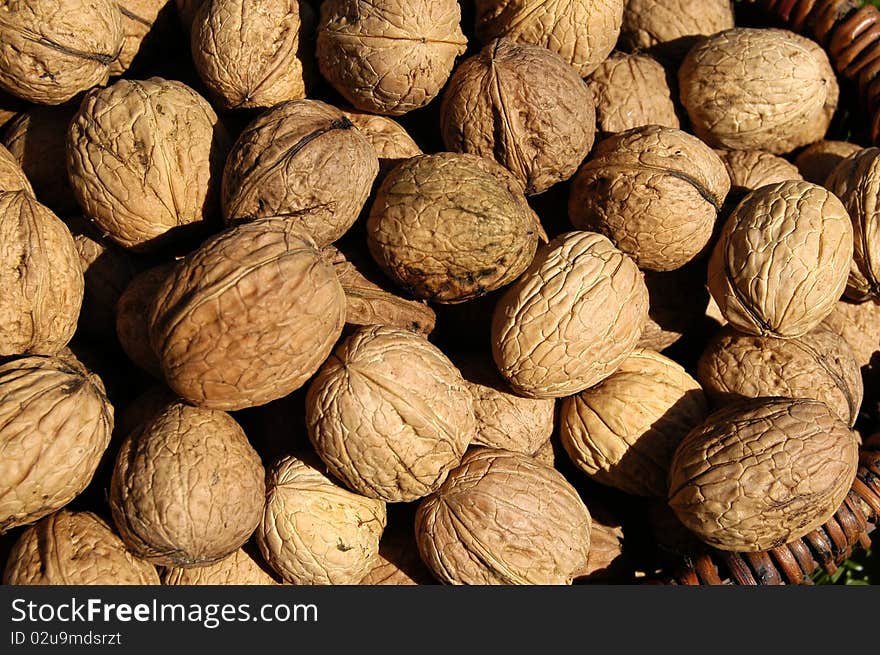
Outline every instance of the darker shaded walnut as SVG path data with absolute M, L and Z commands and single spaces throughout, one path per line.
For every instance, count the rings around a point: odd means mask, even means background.
M 875 376 L 880 362 L 880 316 L 880 302 L 871 300 L 861 303 L 856 303 L 842 300 L 837 303 L 832 311 L 824 320 L 821 325 L 841 336 L 849 345 L 858 365 L 862 368 L 863 373 L 872 372 Z
M 0 144 L 0 193 L 6 192 L 21 191 L 33 196 L 34 192 L 30 182 L 21 167 L 18 158 L 14 155 L 2 144 Z
M 440 116 L 443 140 L 447 149 L 493 158 L 510 171 L 523 185 L 527 195 L 541 193 L 556 183 L 570 178 L 593 146 L 595 131 L 595 111 L 592 93 L 580 76 L 560 57 L 539 46 L 519 44 L 500 38 L 488 44 L 476 55 L 462 62 L 456 69 L 444 93 Z
M 692 46 L 703 38 L 734 27 L 734 12 L 731 0 L 642 0 L 627 0 L 623 15 L 620 42 L 627 50 L 641 51 L 646 50 L 672 62 L 678 62 L 684 57 Z
M 117 58 L 110 66 L 110 76 L 124 75 L 134 64 L 139 70 L 141 62 L 154 59 L 158 57 L 166 40 L 174 38 L 173 24 L 178 20 L 173 0 L 116 0 L 121 16 L 122 47 Z
M 151 345 L 149 335 L 149 315 L 155 303 L 156 295 L 164 282 L 174 268 L 174 263 L 168 263 L 145 270 L 133 277 L 118 298 L 115 310 L 116 336 L 124 352 L 134 364 L 157 379 L 163 378 L 161 365 Z
M 804 179 L 810 182 L 824 186 L 828 177 L 837 165 L 846 158 L 860 151 L 862 147 L 854 143 L 841 141 L 827 140 L 821 140 L 809 146 L 799 153 L 795 160 L 796 165 Z
M 748 193 L 765 185 L 794 180 L 803 180 L 802 176 L 795 166 L 781 157 L 760 151 L 746 150 L 716 150 L 727 170 L 731 183 L 731 189 L 727 201 L 728 206 L 733 207 Z
M 419 146 L 402 126 L 391 118 L 344 108 L 343 113 L 355 126 L 373 147 L 379 159 L 379 178 L 383 178 L 393 167 L 404 160 L 424 154 Z

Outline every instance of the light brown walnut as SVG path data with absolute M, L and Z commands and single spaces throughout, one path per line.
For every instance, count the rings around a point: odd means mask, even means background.
M 21 167 L 17 157 L 10 152 L 3 144 L 0 144 L 0 193 L 4 192 L 23 191 L 30 195 L 34 195 L 33 189 L 29 180 Z
M 115 309 L 115 323 L 117 339 L 123 350 L 134 364 L 157 379 L 163 379 L 161 364 L 154 351 L 149 338 L 149 314 L 155 303 L 156 296 L 164 282 L 174 268 L 174 263 L 166 263 L 148 269 L 134 276 L 122 291 L 117 301 Z
M 702 38 L 734 27 L 734 13 L 732 0 L 627 0 L 623 15 L 620 42 L 627 50 L 647 50 L 674 62 L 680 61 L 692 46 Z
M 861 150 L 861 146 L 850 142 L 830 140 L 821 140 L 809 146 L 799 153 L 795 160 L 795 164 L 805 180 L 817 184 L 824 185 L 828 177 L 837 165 L 843 160 Z
M 797 167 L 781 157 L 760 151 L 748 150 L 715 150 L 724 163 L 731 181 L 731 190 L 728 202 L 741 200 L 747 193 L 765 185 L 794 180 L 804 180 Z
M 877 364 L 877 354 L 880 349 L 880 301 L 867 301 L 863 303 L 855 303 L 842 300 L 837 303 L 832 311 L 824 320 L 821 325 L 831 330 L 842 337 L 849 345 L 858 365 L 863 369 L 874 369 Z
M 270 574 L 265 571 L 260 561 L 243 548 L 239 548 L 227 557 L 207 566 L 185 568 L 171 567 L 166 569 L 162 576 L 162 583 L 166 585 L 267 585 L 271 586 L 279 584 Z
M 391 118 L 350 109 L 343 109 L 343 113 L 358 129 L 374 148 L 379 159 L 379 177 L 383 178 L 395 165 L 406 159 L 424 154 L 420 147 L 403 127 Z
M 135 62 L 144 58 L 154 59 L 159 56 L 164 41 L 173 37 L 172 25 L 177 19 L 173 0 L 115 0 L 121 15 L 122 47 L 117 58 L 110 66 L 110 76 L 123 75 Z

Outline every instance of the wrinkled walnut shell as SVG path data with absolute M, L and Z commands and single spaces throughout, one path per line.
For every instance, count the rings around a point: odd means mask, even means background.
M 876 354 L 880 349 L 880 301 L 869 301 L 862 303 L 855 303 L 841 300 L 824 320 L 821 325 L 831 330 L 842 337 L 850 347 L 858 365 L 863 368 L 872 368 L 872 360 L 876 364 Z
M 728 203 L 737 202 L 743 198 L 749 192 L 766 185 L 793 180 L 803 180 L 802 176 L 795 166 L 783 158 L 761 151 L 739 150 L 716 150 L 727 170 L 731 183 L 731 191 L 728 198 Z
M 122 47 L 117 58 L 110 66 L 110 76 L 123 75 L 134 63 L 148 57 L 152 59 L 158 55 L 164 41 L 175 36 L 171 26 L 177 19 L 173 0 L 122 0 L 117 3 L 121 16 Z
M 422 150 L 409 134 L 399 123 L 387 117 L 349 109 L 344 109 L 343 113 L 372 145 L 379 159 L 379 177 L 383 178 L 396 164 L 404 160 L 423 154 Z
M 622 19 L 620 45 L 629 50 L 649 50 L 669 61 L 679 61 L 693 45 L 704 37 L 734 27 L 734 12 L 731 0 L 643 0 L 627 0 Z
M 30 195 L 34 194 L 31 184 L 20 165 L 17 157 L 10 152 L 4 145 L 0 144 L 0 193 L 4 192 L 23 191 Z
M 184 568 L 173 567 L 166 569 L 162 577 L 162 584 L 169 585 L 274 585 L 278 584 L 274 578 L 262 568 L 262 564 L 243 548 L 239 548 L 226 558 L 207 566 Z
M 842 141 L 822 140 L 807 147 L 796 157 L 795 163 L 803 178 L 810 182 L 824 186 L 829 175 L 840 162 L 850 156 L 860 151 L 862 147 L 854 143 Z
M 133 277 L 118 298 L 116 306 L 116 335 L 121 347 L 134 364 L 157 379 L 163 379 L 162 368 L 150 342 L 149 333 L 149 315 L 154 305 L 157 293 L 175 266 L 173 262 L 148 269 Z

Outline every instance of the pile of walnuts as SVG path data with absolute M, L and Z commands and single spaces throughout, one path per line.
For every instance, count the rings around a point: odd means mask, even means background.
M 766 550 L 804 536 L 834 514 L 854 482 L 861 440 L 875 432 L 880 331 L 880 150 L 831 139 L 840 88 L 823 48 L 785 30 L 737 26 L 731 1 L 291 0 L 0 0 L 0 565 L 9 584 L 559 584 L 637 581 L 679 561 L 697 540 L 732 552 Z

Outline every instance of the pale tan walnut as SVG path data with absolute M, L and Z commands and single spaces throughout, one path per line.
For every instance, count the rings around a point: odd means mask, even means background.
M 831 330 L 842 337 L 849 345 L 858 365 L 863 368 L 872 368 L 872 359 L 876 363 L 876 354 L 880 349 L 880 301 L 867 301 L 863 303 L 855 303 L 842 300 L 837 303 L 832 311 L 824 320 L 821 325 Z
M 783 158 L 766 152 L 750 150 L 715 150 L 724 163 L 731 181 L 730 199 L 738 201 L 749 192 L 766 185 L 793 180 L 803 180 L 798 168 Z
M 795 159 L 795 164 L 805 180 L 818 184 L 823 185 L 836 166 L 844 159 L 860 151 L 862 147 L 854 143 L 842 141 L 828 140 L 821 140 L 805 148 Z
M 620 44 L 629 50 L 649 50 L 674 61 L 680 60 L 694 44 L 704 37 L 734 27 L 734 10 L 731 0 L 701 0 L 697 2 L 690 0 L 627 0 L 622 20 Z
M 667 491 L 667 476 L 672 455 L 683 436 L 703 421 L 708 414 L 708 404 L 699 383 L 674 361 L 653 351 L 638 349 L 624 360 L 616 372 L 597 385 L 563 400 L 560 409 L 560 438 L 565 451 L 578 468 L 600 483 L 640 496 L 665 496 Z
M 484 42 L 501 37 L 520 43 L 543 47 L 558 55 L 574 68 L 581 77 L 586 77 L 610 54 L 615 45 L 620 31 L 625 0 L 476 0 L 476 34 Z
M 0 365 L 0 532 L 33 522 L 64 506 L 84 490 L 91 480 L 108 445 L 113 427 L 113 408 L 106 397 L 102 383 L 72 357 L 25 357 Z
M 595 111 L 593 95 L 586 83 L 562 58 L 539 46 L 519 44 L 504 38 L 489 43 L 477 54 L 461 63 L 456 69 L 444 93 L 440 111 L 441 130 L 445 146 L 449 151 L 470 153 L 498 161 L 522 183 L 528 195 L 541 193 L 556 183 L 569 179 L 592 148 L 595 136 Z
M 214 97 L 227 109 L 258 108 L 270 107 L 285 101 L 304 98 L 311 81 L 310 61 L 315 18 L 310 6 L 297 0 L 264 0 L 256 4 L 249 0 L 209 0 L 203 3 L 195 15 L 191 27 L 191 49 L 196 70 Z
M 149 336 L 149 314 L 155 304 L 155 297 L 175 266 L 172 262 L 147 269 L 133 277 L 121 293 L 116 303 L 115 316 L 116 335 L 121 347 L 134 364 L 157 379 L 163 379 L 161 364 L 152 347 Z
M 851 348 L 842 337 L 830 330 L 820 326 L 798 338 L 784 339 L 746 335 L 725 326 L 707 345 L 698 362 L 697 376 L 706 392 L 717 407 L 747 398 L 770 397 L 804 398 L 822 401 L 831 408 L 842 421 L 852 426 L 857 418 L 863 395 L 863 385 L 859 367 Z
M 774 548 L 804 536 L 824 523 L 837 511 L 850 489 L 858 464 L 858 441 L 855 434 L 822 402 L 803 399 L 764 398 L 737 405 L 716 412 L 684 438 L 675 453 L 670 472 L 669 503 L 681 521 L 704 541 L 722 550 L 750 552 Z
M 696 135 L 714 147 L 737 150 L 761 150 L 774 154 L 783 154 L 823 138 L 838 104 L 839 89 L 834 71 L 823 48 L 813 41 L 785 30 L 777 29 L 734 28 L 709 37 L 690 51 L 678 71 L 681 101 L 688 113 Z
M 277 585 L 278 583 L 271 575 L 264 570 L 262 564 L 244 548 L 239 548 L 225 558 L 207 566 L 183 568 L 173 567 L 166 569 L 162 576 L 162 583 L 166 585 Z
M 60 104 L 95 86 L 106 84 L 110 74 L 110 68 L 120 53 L 122 45 L 121 15 L 114 0 L 6 0 L 0 7 L 0 88 L 27 101 L 44 104 Z
M 402 126 L 391 118 L 350 109 L 344 109 L 343 114 L 355 125 L 371 144 L 378 155 L 380 172 L 378 177 L 383 177 L 397 164 L 406 159 L 424 154 L 419 146 Z
M 185 567 L 209 564 L 225 558 L 245 543 L 259 524 L 265 501 L 265 473 L 259 457 L 234 419 L 224 412 L 194 407 L 175 401 L 137 427 L 122 443 L 118 452 L 110 486 L 110 504 L 114 522 L 124 542 L 133 553 L 158 565 Z
M 124 74 L 137 59 L 146 55 L 157 56 L 164 40 L 173 38 L 172 24 L 175 12 L 173 0 L 117 0 L 117 5 L 121 14 L 122 47 L 117 58 L 110 66 L 110 75 L 115 76 Z
M 60 510 L 23 531 L 9 555 L 4 572 L 3 583 L 9 585 L 157 585 L 161 582 L 154 566 L 132 555 L 104 519 L 91 512 L 75 512 Z
M 531 262 L 543 231 L 536 215 L 529 206 L 519 184 L 503 167 L 491 160 L 469 154 L 439 153 L 416 157 L 399 164 L 385 178 L 376 193 L 366 225 L 369 251 L 386 274 L 400 287 L 415 297 L 442 303 L 461 302 L 482 296 L 513 281 Z
M 460 27 L 461 15 L 459 3 L 453 0 L 326 0 L 322 3 L 318 30 L 316 54 L 321 73 L 340 94 L 357 109 L 380 114 L 400 115 L 424 106 L 440 93 L 452 70 L 457 56 L 465 52 L 467 41 Z
M 845 296 L 853 300 L 862 301 L 872 298 L 880 299 L 880 233 L 880 148 L 868 148 L 859 151 L 841 161 L 827 178 L 825 185 L 842 202 L 852 221 L 854 236 L 854 249 Z
M 0 193 L 4 192 L 23 191 L 30 195 L 35 195 L 30 182 L 20 165 L 18 159 L 2 144 L 0 144 Z
M 704 262 L 696 262 L 699 266 L 689 265 L 669 272 L 645 272 L 644 278 L 649 294 L 649 316 L 637 345 L 639 347 L 651 349 L 659 352 L 673 345 L 703 320 L 710 298 L 705 286 L 705 269 Z
M 566 585 L 587 565 L 591 539 L 591 515 L 575 490 L 559 472 L 525 455 L 499 449 L 479 448 L 470 451 L 438 490 L 420 504 L 416 516 L 416 534 L 421 557 L 439 580 L 446 584 L 519 584 Z
M 730 188 L 730 181 L 723 163 L 711 149 L 695 137 L 680 130 L 658 126 L 645 126 L 623 132 L 600 141 L 589 160 L 582 166 L 573 180 L 568 207 L 570 220 L 577 229 L 591 230 L 604 234 L 621 250 L 634 258 L 640 268 L 656 271 L 674 270 L 705 254 L 710 242 L 718 215 Z
M 379 542 L 386 523 L 386 510 L 384 501 L 366 497 L 343 488 L 327 475 L 320 464 L 288 456 L 275 463 L 268 474 L 266 507 L 257 534 L 257 541 L 264 559 L 285 581 L 299 585 L 337 585 L 356 584 L 365 576 L 378 556 Z
M 555 467 L 556 449 L 552 438 L 549 439 L 532 454 L 532 457 L 537 461 L 548 466 Z
M 332 266 L 345 294 L 346 304 L 345 322 L 350 325 L 386 325 L 408 329 L 427 335 L 431 333 L 435 327 L 436 317 L 434 312 L 427 303 L 402 297 L 383 287 L 380 271 L 371 271 L 367 257 L 348 256 L 332 246 L 327 246 L 322 251 L 322 255 Z
M 355 222 L 369 195 L 378 171 L 378 158 L 369 141 L 340 110 L 317 100 L 297 100 L 280 104 L 262 114 L 246 127 L 235 143 L 225 165 L 222 187 L 222 207 L 225 220 L 282 216 L 306 230 L 320 247 L 326 245 L 341 237 Z
M 623 556 L 623 546 L 624 534 L 621 526 L 607 526 L 594 519 L 592 524 L 589 556 L 587 566 L 579 575 L 577 579 L 578 583 L 601 582 L 605 580 L 604 574 Z
M 761 187 L 746 196 L 726 220 L 709 262 L 708 288 L 725 319 L 738 330 L 750 334 L 788 338 L 801 336 L 819 324 L 832 310 L 845 289 L 853 252 L 853 228 L 845 207 L 835 196 L 823 188 L 804 181 L 789 181 Z
M 596 107 L 596 122 L 599 133 L 604 134 L 616 133 L 647 125 L 657 125 L 678 129 L 680 125 L 664 67 L 654 58 L 644 54 L 634 54 L 614 53 L 598 66 L 586 81 L 594 95 Z
M 84 279 L 73 237 L 62 221 L 25 191 L 0 192 L 0 288 L 4 289 L 0 297 L 0 355 L 39 354 L 53 355 L 66 346 L 75 332 L 84 292 Z
M 174 391 L 193 404 L 214 409 L 233 410 L 260 405 L 286 395 L 302 386 L 324 361 L 343 330 L 346 309 L 345 296 L 331 265 L 324 261 L 313 241 L 285 218 L 270 218 L 241 223 L 212 237 L 178 264 L 157 290 L 150 316 L 150 342 L 161 364 L 165 380 Z
M 475 422 L 472 395 L 460 372 L 438 348 L 417 333 L 385 326 L 360 327 L 336 349 L 313 378 L 306 399 L 306 418 L 310 440 L 330 471 L 351 489 L 366 496 L 392 502 L 406 502 L 428 495 L 441 484 L 450 470 L 457 465 L 475 434 Z
M 70 184 L 66 166 L 66 144 L 68 127 L 76 111 L 77 106 L 68 105 L 59 107 L 36 107 L 20 114 L 7 126 L 3 136 L 3 143 L 18 162 L 32 184 L 38 200 L 61 216 L 79 214 L 81 210 Z
M 629 257 L 620 251 L 604 236 L 588 232 L 569 232 L 561 235 L 539 250 L 528 270 L 505 292 L 496 305 L 492 320 L 492 354 L 498 369 L 517 393 L 534 398 L 554 398 L 572 395 L 597 384 L 613 373 L 635 347 L 647 318 L 649 298 L 643 275 Z
M 147 80 L 119 80 L 109 88 L 88 92 L 69 127 L 67 149 L 67 166 L 71 185 L 82 208 L 110 238 L 126 248 L 145 251 L 157 249 L 185 235 L 205 229 L 205 223 L 212 220 L 217 206 L 216 194 L 228 145 L 228 136 L 209 103 L 184 83 L 154 77 Z

